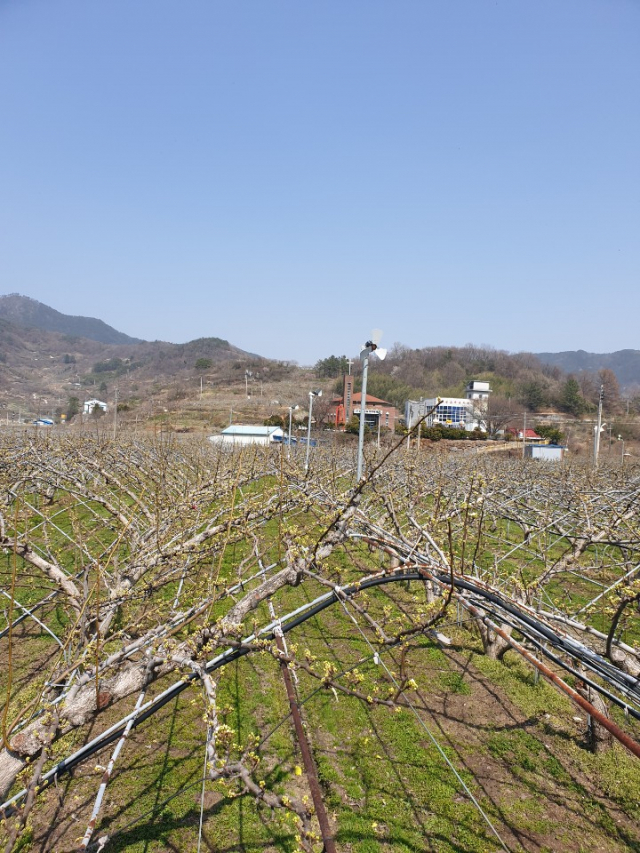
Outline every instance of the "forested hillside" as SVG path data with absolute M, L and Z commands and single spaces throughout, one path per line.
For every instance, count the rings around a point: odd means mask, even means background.
M 604 385 L 606 406 L 613 413 L 627 406 L 614 372 L 607 368 L 595 372 L 583 371 L 578 374 L 567 374 L 558 366 L 544 363 L 531 353 L 512 354 L 488 347 L 441 347 L 413 349 L 397 344 L 389 352 L 384 361 L 377 361 L 369 374 L 368 392 L 402 408 L 407 399 L 441 396 L 463 396 L 466 383 L 473 379 L 490 381 L 493 406 L 513 404 L 535 412 L 553 410 L 579 415 L 596 409 L 600 385 Z M 315 366 L 321 376 L 328 370 L 339 372 L 343 359 L 333 356 L 320 362 Z M 629 404 L 637 410 L 640 398 L 629 397 Z

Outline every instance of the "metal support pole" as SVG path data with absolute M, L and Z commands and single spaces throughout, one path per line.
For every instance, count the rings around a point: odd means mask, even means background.
M 309 392 L 309 406 L 308 421 L 307 438 L 307 442 L 305 462 L 305 472 L 308 471 L 309 465 L 310 446 L 311 426 L 312 412 L 313 396 L 313 392 Z
M 593 456 L 594 467 L 597 467 L 598 461 L 600 441 L 600 437 L 602 426 L 602 412 L 604 392 L 604 387 L 602 384 L 600 387 L 598 408 L 597 423 L 595 428 L 594 443 L 594 458 Z
M 361 406 L 359 430 L 357 469 L 357 481 L 360 482 L 363 472 L 363 458 L 364 436 L 365 422 L 366 400 L 366 393 L 368 372 L 369 354 L 369 350 L 364 350 L 365 354 L 363 358 L 362 391 L 361 389 Z
M 294 728 L 299 745 L 312 799 L 319 825 L 325 853 L 336 853 L 336 848 L 323 799 L 314 758 L 306 734 L 302 720 L 295 690 L 287 662 L 281 659 L 280 665 L 290 707 Z M 281 653 L 285 653 L 281 630 L 275 630 L 276 645 Z
M 291 454 L 291 441 L 292 421 L 292 417 L 293 407 L 289 406 L 289 418 L 288 441 L 288 451 L 287 456 L 290 460 Z

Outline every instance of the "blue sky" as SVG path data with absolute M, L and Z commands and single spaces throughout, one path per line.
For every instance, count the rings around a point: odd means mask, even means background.
M 266 356 L 310 363 L 332 353 L 353 355 L 374 326 L 384 329 L 384 343 L 413 346 L 484 344 L 511 351 L 583 349 L 598 352 L 640 347 L 640 4 L 632 0 L 224 0 L 0 0 L 0 293 L 21 292 L 66 313 L 96 316 L 133 336 L 181 342 L 210 334 Z

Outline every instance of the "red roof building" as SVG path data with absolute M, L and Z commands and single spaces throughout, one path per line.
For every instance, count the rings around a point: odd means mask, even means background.
M 355 416 L 359 418 L 361 410 L 362 396 L 360 392 L 354 392 L 354 378 L 351 374 L 344 377 L 343 391 L 342 395 L 334 397 L 331 402 L 331 406 L 328 416 L 329 422 L 338 428 L 343 427 Z M 367 394 L 365 409 L 365 424 L 376 431 L 379 426 L 393 431 L 399 415 L 397 408 L 387 401 Z
M 527 442 L 545 442 L 544 438 L 538 434 L 533 429 L 527 428 L 524 432 L 524 440 Z M 508 427 L 505 432 L 521 441 L 523 440 L 523 428 Z

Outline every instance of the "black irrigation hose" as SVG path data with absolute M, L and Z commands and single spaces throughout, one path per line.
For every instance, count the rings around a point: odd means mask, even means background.
M 574 659 L 581 662 L 611 685 L 615 685 L 619 691 L 630 698 L 640 702 L 640 693 L 635 689 L 630 689 L 625 679 L 619 677 L 628 675 L 614 666 L 600 656 L 586 649 L 587 654 L 581 654 L 576 651 L 572 643 L 567 644 L 558 636 L 558 642 L 553 644 L 554 648 L 559 648 Z M 511 621 L 505 616 L 477 601 L 476 605 L 498 619 L 514 627 L 534 643 L 534 637 L 526 632 L 530 631 L 540 634 L 536 629 L 529 626 L 525 628 L 521 621 Z M 540 643 L 536 641 L 536 646 L 540 648 L 543 653 L 549 655 Z M 591 685 L 603 692 L 605 688 L 600 688 L 596 685 Z M 579 676 L 585 681 L 585 677 Z
M 362 590 L 399 581 L 426 581 L 425 575 L 419 571 L 403 572 L 396 571 L 391 574 L 372 577 L 330 593 L 313 607 L 279 626 L 283 633 L 287 633 L 333 604 Z M 118 728 L 83 750 L 79 750 L 75 755 L 61 761 L 40 780 L 39 791 L 43 790 L 59 778 L 89 757 L 119 738 L 127 723 L 122 721 Z M 536 620 L 520 612 L 516 607 L 500 600 L 498 596 L 461 578 L 433 573 L 433 577 L 447 587 L 451 584 L 479 595 L 497 605 L 537 630 Z M 162 694 L 133 720 L 131 728 L 135 728 L 179 695 L 199 677 L 197 673 L 191 672 Z M 204 667 L 207 672 L 212 672 L 250 653 L 254 649 L 250 644 L 226 651 Z M 544 625 L 537 623 L 541 634 L 547 638 L 554 647 L 560 638 Z M 0 812 L 4 818 L 9 817 L 17 810 L 13 804 Z M 268 641 L 275 639 L 275 632 L 271 631 L 263 637 Z M 594 684 L 595 689 L 601 692 L 602 688 Z M 550 656 L 548 651 L 540 649 L 545 655 Z M 631 679 L 635 684 L 639 683 L 635 679 Z M 22 792 L 19 799 L 26 795 Z
M 566 671 L 594 689 L 602 695 L 606 697 L 636 719 L 640 720 L 640 712 L 636 711 L 634 708 L 611 693 L 605 688 L 595 683 L 584 674 L 574 669 L 565 661 L 545 648 L 540 641 L 525 631 L 517 621 L 512 621 L 502 616 L 495 611 L 482 607 L 488 614 L 499 620 L 504 622 L 522 633 L 525 638 L 530 642 L 547 658 Z
M 117 728 L 87 748 L 78 750 L 72 757 L 63 759 L 43 776 L 39 784 L 39 791 L 43 790 L 63 775 L 70 772 L 78 765 L 113 742 L 119 739 L 127 723 L 123 721 Z M 135 728 L 179 695 L 199 677 L 196 672 L 191 672 L 165 692 L 134 719 L 131 728 Z M 333 591 L 324 601 L 287 623 L 280 625 L 281 630 L 286 633 L 339 600 L 337 593 Z M 360 589 L 400 580 L 423 579 L 417 572 L 410 575 L 393 575 L 370 579 L 343 589 L 347 597 Z M 255 649 L 248 645 L 227 651 L 205 667 L 207 672 L 212 672 L 248 654 Z M 10 806 L 0 813 L 6 818 L 14 813 L 16 807 Z M 275 632 L 271 631 L 263 638 L 268 641 L 275 639 Z
M 545 625 L 534 619 L 510 603 L 502 601 L 499 596 L 460 578 L 454 578 L 455 586 L 477 594 L 524 622 L 544 636 L 550 643 L 556 647 L 560 646 L 564 651 L 572 656 L 576 656 L 575 646 L 562 638 Z M 620 679 L 627 684 L 628 688 L 635 692 L 640 684 L 639 680 L 621 670 L 617 670 Z M 449 585 L 451 581 L 449 576 L 441 576 L 434 573 L 434 577 L 444 584 Z M 604 662 L 603 658 L 599 659 Z
M 572 658 L 580 661 L 590 668 L 611 685 L 615 685 L 622 693 L 640 703 L 640 693 L 638 689 L 640 685 L 640 681 L 612 664 L 607 660 L 596 653 L 568 638 L 552 634 L 554 638 L 550 640 L 547 632 L 539 629 L 545 626 L 529 617 L 517 616 L 517 628 L 526 636 L 526 631 L 521 626 L 526 625 L 528 629 L 534 631 L 551 643 L 553 647 L 562 651 Z M 500 619 L 512 625 L 507 618 L 488 609 L 485 604 L 477 603 L 480 607 Z

